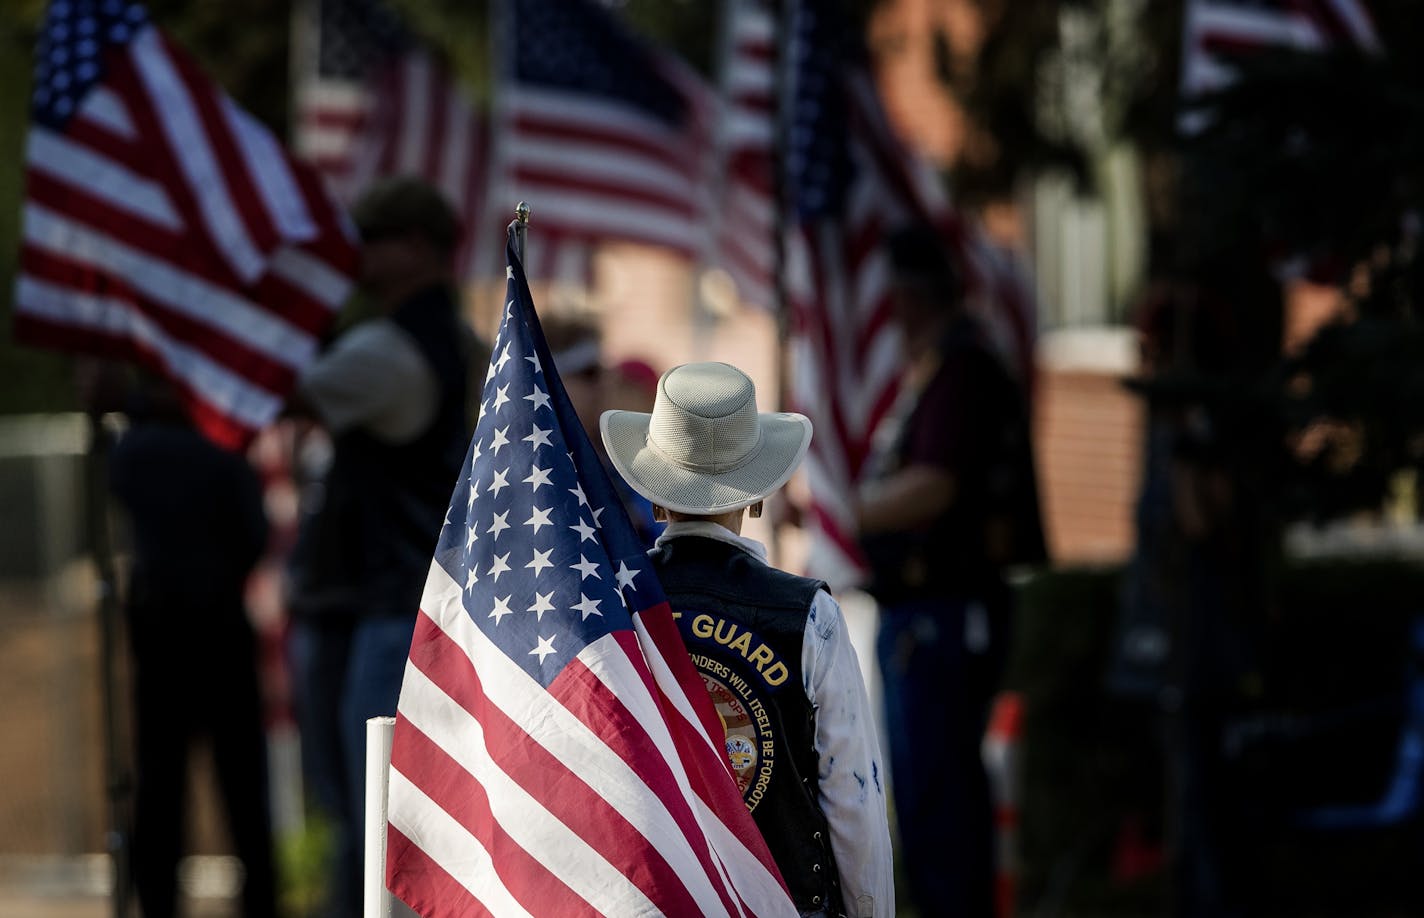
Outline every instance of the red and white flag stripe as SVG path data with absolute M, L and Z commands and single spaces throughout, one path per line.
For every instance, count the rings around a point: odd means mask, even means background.
M 1360 0 L 1281 0 L 1266 4 L 1245 4 L 1224 0 L 1188 0 L 1185 10 L 1182 69 L 1180 79 L 1181 95 L 1188 99 L 1225 88 L 1237 79 L 1233 56 L 1270 47 L 1322 52 L 1332 48 L 1351 47 L 1369 54 L 1379 54 L 1383 48 L 1366 5 Z M 1179 119 L 1180 130 L 1191 135 L 1207 127 L 1208 117 L 1205 112 L 1185 110 Z
M 276 415 L 299 370 L 315 355 L 317 340 L 350 288 L 355 259 L 351 228 L 312 174 L 303 174 L 265 130 L 209 83 L 189 58 L 150 25 L 108 56 L 106 80 L 89 91 L 63 131 L 33 121 L 26 146 L 27 185 L 15 313 L 16 336 L 29 343 L 137 359 L 173 378 L 205 432 L 222 444 L 238 447 Z
M 629 241 L 666 247 L 690 257 L 700 257 L 705 250 L 706 151 L 690 136 L 617 103 L 604 103 L 594 96 L 516 85 L 507 88 L 500 156 L 505 168 L 505 211 L 511 212 L 518 200 L 536 201 L 541 234 Z
M 723 80 L 723 106 L 720 143 L 724 173 L 717 211 L 717 252 L 713 260 L 730 274 L 743 301 L 766 308 L 775 308 L 776 251 L 772 241 L 777 230 L 776 197 L 774 177 L 775 162 L 776 62 L 777 43 L 775 13 L 764 0 L 735 0 L 729 6 Z
M 368 84 L 316 78 L 304 92 L 301 145 L 319 168 L 331 178 L 340 197 L 350 204 L 377 178 L 389 176 L 418 176 L 440 189 L 462 218 L 466 230 L 456 257 L 456 270 L 462 278 L 476 275 L 475 257 L 485 205 L 489 142 L 487 122 L 447 68 L 435 61 L 427 51 L 419 49 L 403 53 L 377 68 Z
M 713 802 L 698 798 L 685 770 L 690 759 L 726 764 L 685 692 L 706 690 L 677 684 L 666 667 L 653 666 L 653 681 L 639 675 L 643 655 L 629 634 L 609 634 L 586 647 L 546 691 L 486 638 L 463 607 L 462 588 L 438 565 L 432 566 L 400 703 L 390 793 L 389 848 L 421 871 L 407 884 L 393 875 L 389 884 L 425 916 L 481 913 L 500 915 L 680 914 L 733 915 L 784 914 L 785 896 L 759 901 L 732 884 L 732 877 L 757 876 L 750 888 L 781 890 L 770 869 L 714 816 Z M 610 719 L 647 732 L 640 736 L 609 735 L 598 727 Z M 723 780 L 703 783 L 736 799 L 735 785 Z M 657 855 L 630 864 L 621 851 L 652 851 Z M 675 629 L 664 605 L 651 613 L 668 619 L 651 627 Z M 657 635 L 643 632 L 641 644 L 656 647 Z M 658 755 L 634 754 L 655 747 Z

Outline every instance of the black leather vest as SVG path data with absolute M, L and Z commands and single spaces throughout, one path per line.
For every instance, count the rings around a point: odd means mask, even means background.
M 777 570 L 737 547 L 714 539 L 686 535 L 668 540 L 650 554 L 689 652 L 716 705 L 726 731 L 726 748 L 744 798 L 800 911 L 824 910 L 840 915 L 843 901 L 826 818 L 819 804 L 818 762 L 815 750 L 815 711 L 803 688 L 802 651 L 809 608 L 822 583 Z
M 439 402 L 433 420 L 415 440 L 399 444 L 387 443 L 357 428 L 335 438 L 333 461 L 325 480 L 323 503 L 304 529 L 294 559 L 294 611 L 303 614 L 415 615 L 429 567 L 469 441 L 465 412 L 467 369 L 460 347 L 459 319 L 453 298 L 445 288 L 431 287 L 397 307 L 390 319 L 414 341 L 436 378 Z

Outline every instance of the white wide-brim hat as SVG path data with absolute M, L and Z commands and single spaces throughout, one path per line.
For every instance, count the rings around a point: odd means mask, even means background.
M 685 364 L 671 369 L 660 378 L 652 413 L 612 410 L 602 413 L 600 426 L 603 442 L 613 465 L 635 491 L 665 509 L 687 514 L 712 515 L 747 507 L 784 486 L 801 461 L 811 441 L 812 425 L 807 417 L 793 413 L 758 413 L 753 382 L 743 371 L 722 362 Z

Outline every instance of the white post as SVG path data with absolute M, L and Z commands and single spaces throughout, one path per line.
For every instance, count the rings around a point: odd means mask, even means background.
M 390 918 L 392 911 L 392 897 L 385 884 L 385 870 L 387 827 L 389 768 L 395 721 L 395 717 L 374 717 L 367 720 L 366 749 L 364 895 L 364 918 Z

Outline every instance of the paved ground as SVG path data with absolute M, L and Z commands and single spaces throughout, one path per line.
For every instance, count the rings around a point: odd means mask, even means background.
M 102 855 L 81 855 L 72 857 L 42 857 L 10 856 L 0 857 L 0 915 L 18 918 L 113 918 L 108 858 Z M 180 882 L 186 897 L 185 914 L 194 918 L 240 918 L 232 896 L 238 884 L 237 868 L 230 857 L 198 857 L 185 859 L 180 869 Z

